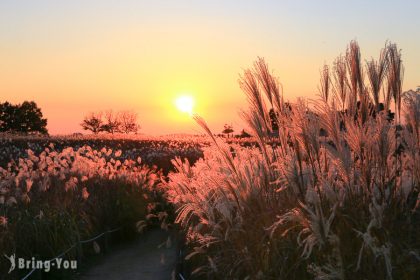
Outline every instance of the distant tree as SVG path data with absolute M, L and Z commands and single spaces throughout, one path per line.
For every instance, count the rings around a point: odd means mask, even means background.
M 5 132 L 35 133 L 48 134 L 47 127 L 47 119 L 44 119 L 41 110 L 34 101 L 30 102 L 26 101 L 21 104 L 14 105 L 8 102 L 0 103 L 0 131 Z
M 15 116 L 17 115 L 17 107 L 19 107 L 8 102 L 5 102 L 0 104 L 0 131 L 4 132 L 11 131 L 16 127 L 16 123 L 15 125 L 16 120 Z
M 105 112 L 101 112 L 91 113 L 85 117 L 81 124 L 82 129 L 92 131 L 95 135 L 101 132 L 112 133 L 110 134 L 119 133 L 137 133 L 140 128 L 140 126 L 137 121 L 137 115 L 135 112 L 129 111 L 114 112 L 111 110 Z
M 118 114 L 120 125 L 120 131 L 127 134 L 132 133 L 137 133 L 140 128 L 140 126 L 137 121 L 137 115 L 135 112 L 129 111 L 123 111 Z
M 89 115 L 85 117 L 81 124 L 81 125 L 84 130 L 88 130 L 94 132 L 92 133 L 97 134 L 102 131 L 103 122 L 102 117 L 102 113 L 90 113 Z
M 104 112 L 104 123 L 101 127 L 102 131 L 104 131 L 112 134 L 116 133 L 121 132 L 121 126 L 120 117 L 118 113 L 115 113 L 111 110 Z
M 45 134 L 49 133 L 46 128 L 47 124 L 47 119 L 44 119 L 40 107 L 39 109 L 37 105 L 34 101 L 29 102 L 25 101 L 20 106 L 20 111 L 19 109 L 20 114 L 19 119 L 21 123 L 21 132 L 31 133 L 32 132 L 39 132 Z
M 230 134 L 234 132 L 233 127 L 230 125 L 226 124 L 225 123 L 224 128 L 222 132 L 223 134 L 227 135 L 228 138 Z

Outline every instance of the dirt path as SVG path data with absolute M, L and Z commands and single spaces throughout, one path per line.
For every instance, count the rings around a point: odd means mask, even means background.
M 109 252 L 99 263 L 84 273 L 80 278 L 82 280 L 93 280 L 122 279 L 129 280 L 140 279 L 144 280 L 151 279 L 155 280 L 164 279 L 171 279 L 172 273 L 175 268 L 176 262 L 176 252 L 175 245 L 167 246 L 164 244 L 167 240 L 169 235 L 167 232 L 160 230 L 154 230 L 144 234 L 138 241 L 123 248 L 119 248 L 114 251 Z M 164 245 L 158 248 L 160 244 Z

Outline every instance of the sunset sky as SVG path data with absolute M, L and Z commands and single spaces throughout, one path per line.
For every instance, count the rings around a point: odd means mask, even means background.
M 297 96 L 316 97 L 319 78 L 319 71 L 324 63 L 330 64 L 337 55 L 344 52 L 349 40 L 358 39 L 364 59 L 376 58 L 387 40 L 397 43 L 402 50 L 405 69 L 404 90 L 417 87 L 420 83 L 420 1 L 204 1 L 161 1 L 107 1 L 103 0 L 77 1 L 1 1 L 0 2 L 0 102 L 9 101 L 15 103 L 32 100 L 38 103 L 48 120 L 48 129 L 51 134 L 65 134 L 81 131 L 80 122 L 88 112 L 103 110 L 132 110 L 137 111 L 143 134 L 196 133 L 201 131 L 188 114 L 177 109 L 175 99 L 183 94 L 195 98 L 194 112 L 202 115 L 216 132 L 221 132 L 224 123 L 232 124 L 237 132 L 244 127 L 238 115 L 238 109 L 246 107 L 246 99 L 238 85 L 238 75 L 259 56 L 264 57 L 284 85 L 285 99 L 294 100 Z

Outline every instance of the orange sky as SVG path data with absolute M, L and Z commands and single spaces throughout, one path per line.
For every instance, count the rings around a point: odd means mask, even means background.
M 238 132 L 244 127 L 237 112 L 246 106 L 246 100 L 237 83 L 239 73 L 251 65 L 257 56 L 264 56 L 284 86 L 286 99 L 293 99 L 297 96 L 316 97 L 319 77 L 319 70 L 325 62 L 330 64 L 338 54 L 342 53 L 350 40 L 358 39 L 364 58 L 376 57 L 387 39 L 397 43 L 402 48 L 405 71 L 404 89 L 415 88 L 420 84 L 420 40 L 417 29 L 420 24 L 418 15 L 419 5 L 414 1 L 406 1 L 404 5 L 385 1 L 379 7 L 359 1 L 364 9 L 358 10 L 355 5 L 346 9 L 332 1 L 326 1 L 316 5 L 309 1 L 286 1 L 279 3 L 272 1 L 232 1 L 227 4 L 222 1 L 155 1 L 151 4 L 145 1 L 82 1 L 71 1 L 65 4 L 54 1 L 16 1 L 17 3 L 0 3 L 0 101 L 21 102 L 28 99 L 37 102 L 48 119 L 48 128 L 51 134 L 63 134 L 81 131 L 79 124 L 86 113 L 101 110 L 136 110 L 144 134 L 202 133 L 188 116 L 176 110 L 173 99 L 185 93 L 196 98 L 196 112 L 202 115 L 216 132 L 220 131 L 225 123 L 231 123 Z

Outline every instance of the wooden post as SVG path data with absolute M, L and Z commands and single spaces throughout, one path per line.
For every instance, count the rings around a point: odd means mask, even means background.
M 76 247 L 77 260 L 78 266 L 80 266 L 83 258 L 83 251 L 82 242 L 81 244 L 78 240 Z
M 105 234 L 104 235 L 104 253 L 107 253 L 109 250 L 109 233 L 110 235 L 109 231 L 108 233 L 109 229 L 108 227 L 107 230 Z
M 43 277 L 42 276 L 43 272 L 42 274 L 42 269 L 36 269 L 38 270 L 34 271 L 35 277 L 35 279 L 40 280 L 42 280 Z
M 36 276 L 34 278 L 38 280 L 42 280 L 43 276 L 41 275 L 43 274 L 42 271 L 44 269 L 36 269 L 33 273 L 32 275 Z M 40 260 L 41 259 L 39 255 L 35 255 L 35 259 L 38 260 Z

